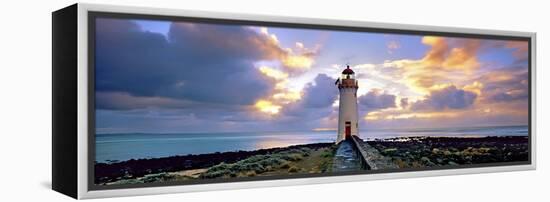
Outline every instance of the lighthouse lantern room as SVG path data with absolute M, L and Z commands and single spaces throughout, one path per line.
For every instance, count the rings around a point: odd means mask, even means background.
M 338 131 L 336 143 L 337 144 L 342 141 L 351 138 L 352 135 L 359 136 L 358 125 L 357 96 L 358 83 L 355 78 L 355 74 L 353 70 L 348 66 L 342 73 L 341 77 L 337 79 L 336 84 L 339 90 L 339 114 Z

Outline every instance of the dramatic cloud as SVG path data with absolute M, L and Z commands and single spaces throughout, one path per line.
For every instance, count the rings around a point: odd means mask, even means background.
M 507 101 L 520 100 L 524 100 L 528 98 L 528 94 L 527 91 L 521 90 L 519 91 L 507 91 L 509 92 L 495 94 L 492 98 L 493 100 L 498 101 Z
M 276 130 L 304 130 L 336 127 L 338 116 L 338 90 L 334 84 L 335 78 L 339 76 L 346 62 L 355 63 L 352 67 L 359 82 L 358 97 L 359 113 L 368 124 L 360 127 L 430 127 L 436 123 L 440 126 L 524 124 L 526 120 L 529 94 L 528 45 L 525 41 L 492 40 L 448 37 L 395 35 L 389 40 L 382 35 L 344 32 L 193 23 L 169 22 L 169 30 L 159 31 L 133 20 L 98 19 L 96 24 L 95 81 L 98 131 L 109 132 L 134 131 L 166 132 Z
M 479 67 L 479 63 L 476 56 L 478 49 L 479 51 L 480 44 L 479 40 L 473 39 L 453 39 L 438 37 L 427 36 L 422 39 L 423 43 L 432 47 L 432 48 L 421 61 L 425 64 L 427 68 L 432 69 L 455 70 L 460 70 L 471 71 L 471 70 Z
M 358 97 L 358 102 L 361 109 L 363 109 L 368 112 L 368 111 L 372 111 L 380 109 L 391 108 L 397 107 L 396 106 L 396 97 L 395 95 L 387 94 L 381 90 L 379 89 L 374 89 L 362 96 Z
M 256 102 L 255 107 L 262 112 L 268 113 L 271 114 L 276 114 L 280 112 L 281 106 L 273 104 L 272 102 L 265 100 L 260 100 Z
M 268 53 L 266 59 L 278 59 L 286 69 L 288 71 L 292 73 L 302 72 L 308 69 L 312 66 L 314 62 L 314 58 L 319 52 L 320 46 L 318 45 L 311 49 L 304 46 L 304 44 L 300 42 L 296 42 L 293 48 L 286 48 L 282 49 L 278 39 L 275 34 L 270 34 L 267 28 L 263 27 L 260 30 L 262 40 L 258 40 L 256 41 L 260 49 Z M 264 41 L 268 41 L 270 43 L 265 43 Z
M 529 49 L 529 44 L 523 41 L 503 41 L 498 44 L 504 45 L 500 47 L 502 47 L 514 50 L 512 54 L 516 59 L 516 63 L 523 62 L 527 62 L 529 54 L 528 55 Z
M 133 96 L 128 93 L 124 92 L 97 92 L 96 95 L 96 106 L 98 109 L 121 110 L 127 110 L 145 108 L 184 108 L 188 107 L 192 105 L 192 103 L 188 101 L 168 98 L 162 97 L 139 97 Z
M 450 85 L 433 91 L 423 100 L 414 103 L 411 107 L 414 110 L 434 110 L 457 109 L 463 109 L 472 105 L 477 97 L 476 93 L 468 91 L 461 89 L 457 89 L 455 85 Z
M 529 47 L 527 43 L 523 42 L 510 42 L 507 47 L 510 48 L 514 48 L 515 50 L 514 55 L 518 61 L 525 62 L 527 62 L 529 55 L 528 50 L 529 52 Z
M 276 84 L 262 76 L 266 69 L 254 69 L 254 63 L 261 60 L 283 59 L 312 56 L 312 52 L 305 52 L 301 55 L 291 55 L 288 50 L 280 48 L 274 36 L 268 37 L 245 27 L 201 24 L 179 23 L 172 23 L 167 38 L 163 35 L 151 32 L 143 32 L 133 21 L 112 19 L 98 19 L 96 30 L 96 91 L 101 92 L 116 92 L 138 97 L 152 97 L 145 101 L 125 107 L 120 96 L 114 99 L 104 96 L 98 99 L 98 107 L 109 106 L 111 110 L 117 107 L 121 109 L 140 107 L 146 107 L 149 102 L 153 106 L 159 106 L 151 100 L 183 99 L 200 102 L 232 104 L 237 105 L 249 105 L 266 95 Z M 285 74 L 272 71 L 267 73 L 271 76 L 284 76 Z
M 320 74 L 315 77 L 314 82 L 306 85 L 304 89 L 303 99 L 301 102 L 302 106 L 308 108 L 317 108 L 328 107 L 332 105 L 338 96 L 338 89 L 334 85 L 335 80 L 332 78 L 324 74 Z
M 97 25 L 96 62 L 96 90 L 102 92 L 126 92 L 134 96 L 164 97 L 178 99 L 184 99 L 203 102 L 243 105 L 251 104 L 274 86 L 273 82 L 263 79 L 261 74 L 253 65 L 253 61 L 265 57 L 255 47 L 255 32 L 239 27 L 230 27 L 207 25 L 193 25 L 173 23 L 170 30 L 168 41 L 163 35 L 147 32 L 142 32 L 135 29 L 116 29 L 120 27 L 135 27 L 130 21 L 98 19 Z
M 369 64 L 357 65 L 355 69 L 361 73 L 360 79 L 366 79 L 359 83 L 371 89 L 379 88 L 396 95 L 400 106 L 380 110 L 370 110 L 363 118 L 368 123 L 366 127 L 388 127 L 394 124 L 411 127 L 428 126 L 432 123 L 437 123 L 441 126 L 463 126 L 484 124 L 488 125 L 525 124 L 528 101 L 528 73 L 527 69 L 528 45 L 525 41 L 506 41 L 433 37 L 427 36 L 422 38 L 421 43 L 430 47 L 420 59 L 409 58 L 394 60 L 387 60 L 380 64 Z
M 421 59 L 403 59 L 384 62 L 383 66 L 386 71 L 391 70 L 391 74 L 398 78 L 401 83 L 405 84 L 415 92 L 423 94 L 427 93 L 432 86 L 441 84 L 447 82 L 450 78 L 451 80 L 470 77 L 480 67 L 480 63 L 477 54 L 481 48 L 481 44 L 479 40 L 475 39 L 443 38 L 444 37 L 424 36 L 420 42 L 430 48 Z
M 294 121 L 314 120 L 318 126 L 319 122 L 318 119 L 327 117 L 337 109 L 333 105 L 338 97 L 338 89 L 334 85 L 334 79 L 324 74 L 318 74 L 313 81 L 305 85 L 303 92 L 302 99 L 296 102 L 290 104 L 283 109 L 283 119 L 285 119 L 289 122 Z
M 511 101 L 520 100 L 527 101 L 528 97 L 528 84 L 529 86 L 528 77 L 528 73 L 525 71 L 514 71 L 507 70 L 503 71 L 496 71 L 486 74 L 481 77 L 482 80 L 487 81 L 483 91 L 484 96 L 487 102 L 496 102 Z

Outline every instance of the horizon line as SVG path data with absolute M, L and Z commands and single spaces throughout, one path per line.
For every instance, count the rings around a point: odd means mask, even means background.
M 256 131 L 211 131 L 189 132 L 117 132 L 95 133 L 95 135 L 123 134 L 195 134 L 218 133 L 251 133 L 274 132 L 332 132 L 332 131 L 336 132 L 337 128 L 332 129 L 322 130 L 309 129 L 303 130 L 296 130 L 276 131 L 272 130 Z M 413 130 L 432 129 L 436 129 L 459 128 L 478 128 L 501 127 L 520 127 L 522 126 L 529 127 L 529 124 L 511 124 L 509 125 L 487 125 L 467 126 L 463 126 L 441 127 L 427 127 L 405 128 L 401 128 L 397 129 L 393 128 L 378 128 L 362 129 L 358 131 L 379 130 Z

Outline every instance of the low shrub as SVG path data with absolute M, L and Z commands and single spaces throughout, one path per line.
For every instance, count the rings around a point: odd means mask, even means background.
M 286 169 L 290 167 L 290 163 L 286 162 L 288 163 L 281 164 L 280 168 L 285 169 Z
M 202 173 L 199 177 L 204 178 L 234 177 L 241 175 L 252 176 L 266 172 L 272 171 L 276 168 L 289 169 L 289 172 L 297 172 L 300 170 L 296 167 L 290 167 L 290 161 L 299 161 L 310 155 L 312 149 L 303 147 L 305 148 L 295 148 L 264 155 L 256 155 L 231 164 L 221 163 L 208 169 L 206 172 Z M 328 152 L 326 155 L 332 156 L 332 153 Z
M 299 170 L 297 167 L 293 166 L 289 168 L 288 171 L 288 172 L 293 173 L 300 171 Z
M 288 161 L 283 159 L 278 155 L 274 155 L 273 157 L 259 161 L 258 163 L 265 167 L 270 166 L 272 167 L 280 165 L 287 162 Z
M 248 177 L 252 177 L 257 175 L 258 174 L 254 171 L 250 171 L 246 172 L 246 174 Z
M 300 154 L 296 153 L 292 153 L 292 154 L 283 155 L 281 158 L 285 159 L 283 160 L 292 161 L 298 161 L 303 159 L 303 156 Z

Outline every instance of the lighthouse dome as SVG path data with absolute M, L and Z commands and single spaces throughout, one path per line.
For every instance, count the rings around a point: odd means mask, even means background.
M 349 64 L 347 67 L 342 73 L 343 74 L 349 75 L 350 74 L 354 74 L 354 71 L 353 70 L 349 68 Z

